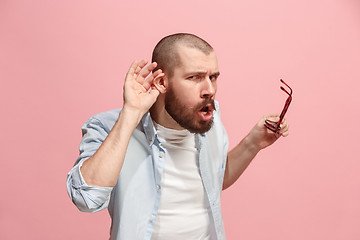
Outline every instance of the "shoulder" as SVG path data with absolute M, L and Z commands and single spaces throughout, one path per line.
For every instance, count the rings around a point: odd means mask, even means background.
M 121 110 L 120 108 L 118 109 L 116 109 L 104 112 L 99 113 L 92 116 L 88 119 L 84 125 L 85 126 L 91 124 L 95 124 L 101 126 L 106 132 L 110 132 L 110 131 L 114 125 L 118 118 L 118 117 Z

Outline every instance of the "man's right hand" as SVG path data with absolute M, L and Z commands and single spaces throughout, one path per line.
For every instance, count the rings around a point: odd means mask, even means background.
M 138 114 L 140 120 L 144 114 L 148 111 L 155 102 L 158 96 L 159 96 L 159 92 L 152 84 L 155 78 L 157 78 L 165 76 L 161 69 L 158 70 L 151 74 L 152 70 L 158 65 L 154 62 L 148 65 L 147 64 L 147 60 L 141 60 L 140 62 L 136 61 L 133 62 L 126 76 L 124 87 L 124 102 L 123 111 L 131 111 L 134 113 Z

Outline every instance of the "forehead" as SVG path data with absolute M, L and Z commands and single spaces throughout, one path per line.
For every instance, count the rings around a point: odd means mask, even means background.
M 207 54 L 196 48 L 189 47 L 185 46 L 178 46 L 177 49 L 177 53 L 179 60 L 179 64 L 174 68 L 175 72 L 195 72 L 199 71 L 211 73 L 218 72 L 218 63 L 216 55 L 214 51 L 212 51 L 208 54 Z

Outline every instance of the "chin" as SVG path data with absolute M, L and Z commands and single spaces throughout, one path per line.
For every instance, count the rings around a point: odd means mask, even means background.
M 203 134 L 207 132 L 212 128 L 213 124 L 213 119 L 211 119 L 211 120 L 207 122 L 203 122 L 203 121 L 198 124 L 198 126 L 191 126 L 183 127 L 192 133 L 199 134 Z

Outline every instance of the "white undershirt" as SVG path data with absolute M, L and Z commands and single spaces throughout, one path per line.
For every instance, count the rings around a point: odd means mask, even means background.
M 195 147 L 195 135 L 186 130 L 177 130 L 169 129 L 155 123 L 154 124 L 157 130 L 158 136 L 166 155 L 165 159 L 164 170 L 161 182 L 161 196 L 158 214 L 151 240 L 169 239 L 174 240 L 210 239 L 210 207 L 204 189 L 200 175 L 197 159 L 197 151 Z

